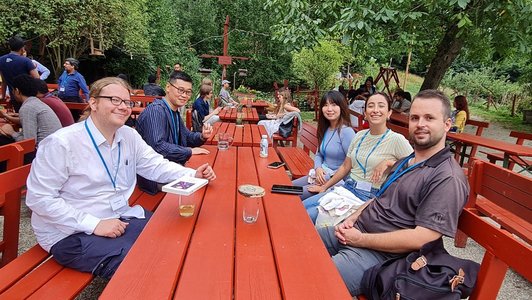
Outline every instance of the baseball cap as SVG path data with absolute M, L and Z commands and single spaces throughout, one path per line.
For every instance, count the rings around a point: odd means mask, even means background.
M 227 80 L 223 80 L 222 83 L 222 85 L 227 83 L 228 84 L 232 83 L 231 82 Z

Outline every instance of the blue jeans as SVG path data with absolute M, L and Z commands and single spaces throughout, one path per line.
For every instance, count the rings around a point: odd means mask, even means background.
M 370 192 L 359 189 L 356 188 L 356 183 L 353 179 L 349 179 L 344 183 L 343 187 L 347 189 L 351 192 L 361 200 L 366 201 L 375 197 L 375 196 L 379 189 L 372 188 Z M 318 214 L 319 199 L 330 191 L 326 191 L 326 192 L 318 194 L 314 196 L 310 197 L 303 201 L 303 204 L 309 215 L 309 216 L 314 224 L 317 218 Z

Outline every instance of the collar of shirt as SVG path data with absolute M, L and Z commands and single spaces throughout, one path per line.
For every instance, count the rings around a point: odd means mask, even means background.
M 106 143 L 106 140 L 102 133 L 98 130 L 94 123 L 92 119 L 93 118 L 89 116 L 89 118 L 87 118 L 87 124 L 91 133 L 92 134 L 96 144 L 99 148 L 102 144 Z M 114 135 L 113 144 L 111 145 L 111 149 L 115 149 L 117 147 L 118 143 L 125 139 L 124 138 L 124 137 L 120 130 L 117 130 Z

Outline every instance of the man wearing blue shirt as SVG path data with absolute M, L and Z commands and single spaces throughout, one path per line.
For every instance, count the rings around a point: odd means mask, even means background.
M 89 98 L 89 92 L 87 84 L 84 78 L 77 70 L 79 67 L 79 61 L 74 58 L 66 58 L 64 65 L 65 70 L 59 78 L 58 83 L 59 90 L 58 97 L 67 102 L 77 102 L 79 103 L 88 102 Z M 81 88 L 84 95 L 84 100 L 81 98 L 79 92 Z
M 28 74 L 35 78 L 39 78 L 39 75 L 34 64 L 33 64 L 31 60 L 23 56 L 24 50 L 24 40 L 18 36 L 13 36 L 8 40 L 11 52 L 1 57 L 0 58 L 0 74 L 3 78 L 2 83 L 2 89 L 4 93 L 1 98 L 4 100 L 7 86 L 11 92 L 13 90 L 13 79 L 17 76 L 23 74 Z M 11 95 L 11 102 L 16 113 L 20 107 L 20 103 L 15 100 L 13 95 Z

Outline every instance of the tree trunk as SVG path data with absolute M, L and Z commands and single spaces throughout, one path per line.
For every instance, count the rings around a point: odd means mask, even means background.
M 459 30 L 456 21 L 455 24 L 451 25 L 438 45 L 437 51 L 431 63 L 420 90 L 433 89 L 437 89 L 446 72 L 459 54 L 464 44 L 464 35 L 458 36 Z

